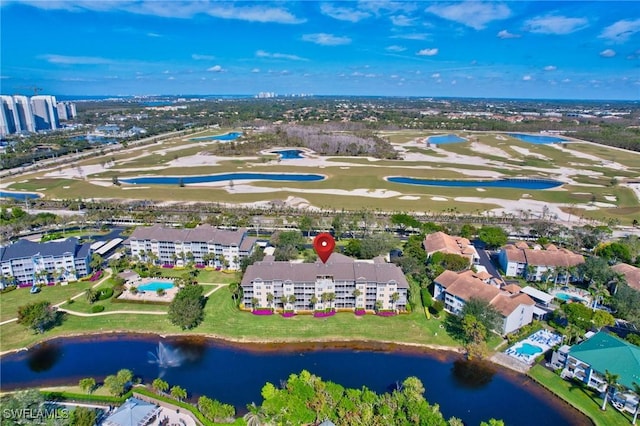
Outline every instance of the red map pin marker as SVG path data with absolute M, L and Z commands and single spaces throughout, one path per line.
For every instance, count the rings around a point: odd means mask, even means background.
M 335 241 L 332 235 L 328 233 L 319 233 L 315 238 L 313 244 L 316 252 L 324 264 L 328 260 L 335 247 Z

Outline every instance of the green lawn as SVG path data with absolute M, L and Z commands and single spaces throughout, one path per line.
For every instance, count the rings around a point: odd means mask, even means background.
M 79 281 L 63 286 L 59 285 L 42 287 L 40 292 L 35 294 L 30 294 L 30 287 L 16 289 L 0 295 L 0 321 L 4 321 L 13 318 L 17 317 L 18 307 L 30 303 L 44 301 L 48 301 L 54 304 L 60 303 L 65 301 L 73 296 L 83 292 L 88 288 L 97 283 Z
M 556 374 L 540 365 L 536 365 L 528 372 L 529 376 L 556 395 L 566 401 L 571 405 L 591 418 L 597 426 L 604 426 L 627 425 L 631 423 L 632 417 L 631 415 L 624 414 L 609 405 L 605 411 L 601 411 L 602 400 L 597 393 L 577 383 L 564 380 Z
M 198 334 L 243 341 L 261 341 L 266 339 L 287 342 L 330 340 L 368 340 L 440 345 L 457 348 L 458 344 L 440 327 L 441 321 L 435 319 L 427 320 L 421 310 L 409 314 L 386 318 L 370 315 L 358 318 L 352 313 L 339 313 L 333 317 L 321 319 L 306 315 L 300 315 L 293 318 L 283 318 L 279 315 L 267 316 L 255 316 L 250 313 L 238 311 L 234 306 L 229 292 L 224 287 L 211 295 L 205 307 L 205 321 L 193 331 L 185 332 L 173 325 L 164 317 L 153 317 L 153 330 L 149 330 L 149 316 L 132 314 L 85 317 L 66 315 L 63 324 L 48 331 L 43 335 L 36 335 L 14 322 L 0 327 L 0 346 L 2 351 L 28 346 L 42 339 L 63 335 L 105 332 L 116 330 L 139 332 L 147 330 L 163 334 Z M 128 306 L 131 304 L 117 304 L 117 306 Z

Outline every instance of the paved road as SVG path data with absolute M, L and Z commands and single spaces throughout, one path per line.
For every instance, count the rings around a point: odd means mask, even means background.
M 501 276 L 497 269 L 492 262 L 488 251 L 480 248 L 476 248 L 480 259 L 480 265 L 486 268 L 488 273 L 495 277 L 501 278 Z

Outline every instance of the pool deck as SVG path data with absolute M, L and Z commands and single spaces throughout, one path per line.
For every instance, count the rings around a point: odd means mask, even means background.
M 514 344 L 503 353 L 525 364 L 532 365 L 537 357 L 546 352 L 553 347 L 561 343 L 562 341 L 562 337 L 545 329 L 539 330 L 526 338 Z M 526 343 L 538 347 L 543 350 L 542 351 L 532 355 L 518 353 L 517 350 Z
M 138 286 L 160 281 L 173 283 L 173 280 L 164 278 L 163 279 L 153 278 L 144 278 L 132 283 L 128 283 L 126 286 L 127 289 L 117 298 L 121 300 L 142 301 L 158 302 L 169 303 L 173 300 L 179 289 L 175 284 L 172 288 L 165 290 L 165 294 L 161 296 L 158 295 L 156 291 L 140 291 L 135 294 L 129 290 L 134 287 L 137 288 Z

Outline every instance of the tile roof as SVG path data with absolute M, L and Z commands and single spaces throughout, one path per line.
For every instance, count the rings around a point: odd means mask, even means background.
M 387 283 L 391 281 L 396 281 L 399 288 L 408 288 L 408 283 L 401 269 L 393 263 L 380 263 L 360 262 L 338 253 L 332 253 L 326 264 L 319 261 L 312 263 L 295 263 L 284 261 L 265 260 L 255 263 L 247 268 L 242 280 L 242 285 L 247 286 L 257 279 L 268 281 L 277 280 L 290 280 L 294 282 L 315 282 L 317 276 L 328 275 L 333 276 L 335 281 L 361 281 L 381 283 Z
M 609 334 L 601 331 L 590 338 L 570 348 L 569 354 L 574 357 L 588 364 L 594 369 L 602 374 L 607 370 L 614 374 L 619 375 L 619 383 L 631 389 L 634 382 L 640 383 L 640 347 L 637 346 Z
M 192 229 L 179 229 L 164 227 L 160 225 L 154 225 L 150 227 L 137 227 L 128 239 L 133 240 L 179 241 L 184 242 L 212 242 L 227 246 L 235 245 L 240 247 L 244 238 L 250 238 L 245 236 L 246 229 L 239 229 L 235 231 L 218 229 L 207 224 L 204 224 Z
M 552 248 L 545 250 L 524 248 L 520 248 L 510 244 L 503 247 L 503 249 L 509 262 L 514 262 L 537 266 L 566 267 L 575 266 L 584 263 L 584 257 L 580 255 L 563 248 L 559 249 L 552 245 L 548 245 Z
M 34 242 L 22 239 L 14 243 L 4 247 L 0 247 L 0 261 L 8 261 L 12 259 L 27 258 L 37 255 L 45 257 L 52 256 L 59 256 L 65 253 L 71 253 L 76 257 L 84 257 L 88 254 L 90 247 L 88 243 L 80 245 L 77 238 L 70 238 L 59 242 L 50 242 L 42 243 Z
M 624 263 L 620 263 L 611 267 L 616 272 L 624 275 L 626 281 L 628 285 L 636 290 L 640 291 L 640 268 L 635 267 L 631 265 Z
M 477 253 L 476 249 L 473 247 L 468 239 L 461 237 L 447 235 L 443 232 L 439 231 L 431 234 L 428 234 L 423 241 L 423 246 L 429 255 L 435 252 L 439 252 L 455 254 L 467 257 L 471 257 Z
M 535 305 L 535 302 L 528 296 L 524 294 L 517 294 L 513 295 L 502 291 L 492 285 L 487 284 L 483 281 L 472 271 L 466 271 L 459 273 L 447 270 L 438 276 L 434 281 L 446 288 L 446 292 L 459 298 L 466 301 L 472 298 L 477 298 L 486 301 L 492 305 L 505 316 L 507 316 L 522 304 Z

